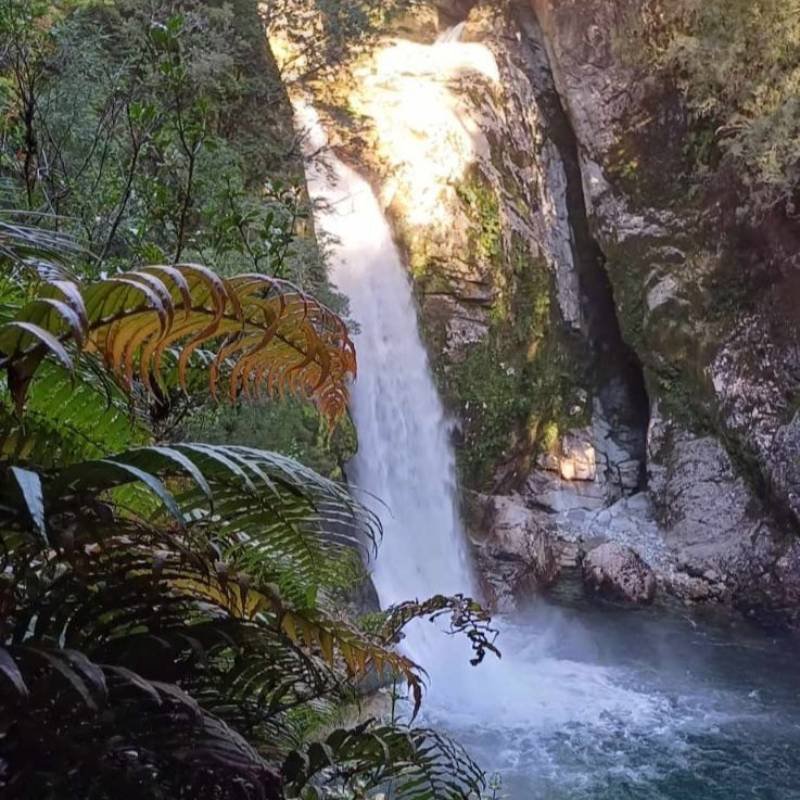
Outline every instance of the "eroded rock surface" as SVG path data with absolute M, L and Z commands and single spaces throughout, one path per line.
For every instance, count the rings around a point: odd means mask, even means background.
M 642 0 L 514 0 L 502 3 L 442 2 L 438 18 L 423 10 L 353 67 L 337 86 L 324 89 L 341 154 L 371 177 L 408 261 L 434 370 L 455 424 L 461 483 L 482 499 L 467 516 L 488 595 L 505 608 L 556 578 L 557 566 L 587 550 L 635 554 L 646 597 L 653 582 L 686 602 L 719 601 L 787 623 L 800 623 L 800 233 L 776 218 L 752 219 L 735 183 L 720 183 L 706 196 L 690 195 L 683 181 L 687 119 L 681 98 L 669 84 L 637 73 L 618 50 L 626 19 L 642 7 Z M 462 21 L 456 37 L 435 45 L 443 25 Z
M 653 566 L 666 590 L 689 601 L 719 600 L 778 622 L 798 623 L 796 562 L 800 484 L 800 413 L 796 410 L 800 389 L 800 238 L 796 227 L 778 213 L 762 216 L 748 213 L 746 192 L 731 177 L 720 176 L 706 195 L 686 196 L 684 148 L 688 123 L 682 100 L 668 82 L 636 73 L 620 48 L 626 22 L 644 6 L 639 0 L 571 2 L 536 1 L 511 5 L 512 13 L 524 19 L 523 5 L 533 8 L 544 35 L 550 69 L 579 144 L 585 199 L 591 232 L 604 255 L 623 335 L 643 364 L 651 408 L 646 491 L 650 512 L 641 517 L 640 534 L 627 540 Z M 568 535 L 587 540 L 586 521 L 575 510 Z M 629 465 L 618 483 L 630 490 L 636 465 Z M 609 524 L 607 538 L 613 540 L 610 507 L 595 513 Z M 585 488 L 565 496 L 587 495 Z M 531 487 L 529 503 L 540 489 Z M 602 434 L 594 444 L 602 451 Z
M 519 496 L 478 496 L 471 499 L 482 521 L 481 527 L 487 534 L 484 540 L 476 543 L 478 566 L 483 579 L 484 592 L 494 607 L 502 611 L 511 611 L 554 583 L 558 577 L 562 563 L 563 548 L 549 522 L 527 508 Z
M 634 550 L 615 543 L 605 543 L 589 551 L 583 559 L 582 572 L 584 583 L 588 590 L 598 593 L 609 598 L 637 604 L 647 604 L 653 601 L 656 591 L 656 579 L 652 570 Z

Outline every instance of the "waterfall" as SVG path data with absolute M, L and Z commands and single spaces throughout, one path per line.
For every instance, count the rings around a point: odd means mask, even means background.
M 298 101 L 295 111 L 305 130 L 308 190 L 316 205 L 315 220 L 319 232 L 333 239 L 329 263 L 331 280 L 350 300 L 350 312 L 360 329 L 355 338 L 359 361 L 359 376 L 352 388 L 351 408 L 359 439 L 358 453 L 348 470 L 348 478 L 382 520 L 384 536 L 372 573 L 382 606 L 436 594 L 473 593 L 474 583 L 457 506 L 454 453 L 450 444 L 450 427 L 432 379 L 427 355 L 418 331 L 416 309 L 408 276 L 380 206 L 368 182 L 327 148 L 327 138 L 314 108 Z M 483 720 L 494 716 L 507 720 L 527 721 L 534 717 L 553 725 L 585 715 L 590 704 L 596 714 L 625 702 L 600 673 L 571 666 L 567 673 L 559 660 L 519 661 L 514 655 L 499 662 L 491 658 L 476 670 L 468 664 L 470 652 L 467 643 L 421 621 L 408 626 L 403 646 L 408 655 L 426 668 L 431 682 L 426 708 L 433 718 Z M 518 652 L 531 644 L 517 641 L 512 648 Z M 591 702 L 601 695 L 604 703 Z
M 368 182 L 329 150 L 327 137 L 314 108 L 304 101 L 296 101 L 296 115 L 305 132 L 306 174 L 318 231 L 332 240 L 328 271 L 334 285 L 350 299 L 350 314 L 360 328 L 355 337 L 359 361 L 359 376 L 352 388 L 351 408 L 359 439 L 359 452 L 347 470 L 352 486 L 383 521 L 384 537 L 371 573 L 383 607 L 410 599 L 425 599 L 435 594 L 474 593 L 475 586 L 458 511 L 454 455 L 450 442 L 450 426 L 432 379 L 427 354 L 421 340 L 410 282 L 380 205 Z M 469 665 L 469 645 L 460 637 L 450 637 L 423 621 L 408 626 L 402 648 L 430 675 L 430 689 L 425 707 L 431 718 L 467 720 L 467 726 L 486 719 L 556 725 L 630 705 L 628 693 L 610 685 L 606 671 L 572 664 L 548 657 L 549 638 L 536 647 L 526 630 L 520 636 L 504 624 L 500 643 L 506 654 L 502 662 L 490 658 L 476 670 Z M 473 58 L 483 64 L 484 48 L 449 38 L 432 46 L 431 60 L 446 72 L 449 63 Z M 419 162 L 420 174 L 431 165 Z
M 410 282 L 377 199 L 366 180 L 326 149 L 326 135 L 313 108 L 298 102 L 297 112 L 307 129 L 306 151 L 316 155 L 307 162 L 308 189 L 317 206 L 315 221 L 321 231 L 333 239 L 329 274 L 335 286 L 349 298 L 350 312 L 361 330 L 355 337 L 359 362 L 359 376 L 352 388 L 351 408 L 359 439 L 358 454 L 348 468 L 348 478 L 381 518 L 385 534 L 372 573 L 382 606 L 435 594 L 471 593 L 473 582 L 457 507 L 455 468 L 448 421 L 432 379 L 427 354 L 420 338 Z M 411 655 L 424 661 L 436 657 L 436 632 L 417 625 L 405 644 Z
M 460 39 L 466 24 L 465 22 L 461 22 L 453 26 L 442 31 L 438 36 L 436 40 L 436 44 L 457 43 L 461 40 Z
M 800 706 L 772 725 L 763 723 L 774 712 L 753 697 L 751 672 L 717 689 L 718 678 L 701 662 L 719 657 L 717 645 L 681 620 L 670 628 L 652 630 L 647 615 L 615 618 L 600 613 L 584 623 L 572 613 L 541 605 L 526 621 L 502 620 L 502 661 L 491 658 L 475 670 L 468 665 L 469 647 L 461 638 L 444 636 L 436 627 L 420 621 L 411 626 L 402 647 L 431 676 L 424 708 L 425 723 L 455 734 L 487 768 L 503 774 L 503 796 L 513 800 L 547 797 L 557 800 L 578 800 L 625 795 L 660 800 L 681 800 L 690 786 L 692 796 L 734 798 L 731 787 L 758 787 L 747 797 L 768 796 L 758 778 L 760 763 L 780 753 L 778 764 L 789 764 L 785 731 L 799 730 Z M 435 388 L 417 326 L 416 311 L 409 281 L 376 197 L 365 180 L 326 149 L 326 136 L 312 107 L 298 103 L 297 115 L 310 133 L 306 141 L 308 186 L 317 207 L 317 229 L 335 239 L 331 252 L 331 280 L 350 298 L 350 311 L 358 326 L 359 375 L 352 392 L 352 411 L 359 436 L 359 451 L 348 474 L 383 521 L 384 539 L 372 574 L 383 605 L 438 593 L 472 592 L 473 581 L 457 510 L 453 453 L 449 441 L 449 426 Z M 781 786 L 796 785 L 797 768 L 782 766 L 776 772 Z M 718 791 L 707 793 L 698 775 L 720 775 Z M 752 758 L 738 749 L 741 740 L 754 743 Z M 703 646 L 707 652 L 691 670 L 685 667 Z M 797 706 L 795 681 L 786 696 Z M 731 765 L 741 763 L 742 769 L 730 776 Z

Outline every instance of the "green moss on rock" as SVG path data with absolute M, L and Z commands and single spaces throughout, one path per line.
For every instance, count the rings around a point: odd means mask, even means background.
M 460 479 L 467 489 L 487 490 L 501 477 L 505 481 L 527 473 L 539 453 L 556 447 L 563 431 L 589 423 L 591 400 L 580 388 L 585 385 L 583 365 L 570 354 L 556 303 L 552 301 L 553 277 L 538 249 L 507 229 L 498 190 L 478 167 L 473 167 L 455 187 L 453 218 L 468 224 L 465 245 L 463 224 L 453 229 L 460 231 L 460 249 L 440 231 L 408 227 L 401 215 L 391 214 L 395 235 L 403 250 L 423 308 L 421 324 L 439 387 L 448 409 L 461 421 L 462 437 L 456 453 Z M 479 341 L 463 345 L 456 352 L 448 351 L 448 332 L 453 307 L 432 298 L 450 297 L 468 309 L 473 302 L 477 319 L 484 309 L 489 332 Z M 459 281 L 477 276 L 490 288 L 491 300 L 461 297 Z M 448 262 L 456 250 L 459 270 Z
M 543 258 L 530 256 L 517 241 L 510 257 L 505 261 L 505 286 L 493 308 L 488 336 L 470 348 L 463 360 L 447 368 L 444 384 L 445 393 L 458 411 L 462 424 L 463 439 L 457 453 L 460 478 L 469 489 L 490 489 L 500 465 L 510 464 L 513 468 L 503 471 L 508 478 L 527 472 L 538 454 L 555 447 L 562 431 L 587 424 L 589 412 L 586 395 L 578 402 L 580 374 L 565 345 L 551 298 L 551 274 Z
M 479 173 L 473 171 L 456 189 L 457 195 L 465 206 L 474 223 L 472 237 L 473 252 L 482 260 L 493 265 L 498 265 L 503 256 L 502 237 L 502 226 L 498 199 L 493 189 L 481 179 Z

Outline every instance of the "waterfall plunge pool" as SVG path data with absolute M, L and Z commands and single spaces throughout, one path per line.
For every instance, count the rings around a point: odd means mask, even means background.
M 635 610 L 592 606 L 582 601 L 559 604 L 542 601 L 513 619 L 502 620 L 498 644 L 504 656 L 500 663 L 490 657 L 475 669 L 453 661 L 450 670 L 439 668 L 433 673 L 424 722 L 445 730 L 464 744 L 489 775 L 496 774 L 502 783 L 495 796 L 509 800 L 797 800 L 800 796 L 800 644 L 740 625 L 723 627 L 655 609 Z

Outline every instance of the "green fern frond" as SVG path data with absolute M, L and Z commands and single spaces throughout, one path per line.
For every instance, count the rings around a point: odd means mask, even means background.
M 73 463 L 148 442 L 150 437 L 144 421 L 117 387 L 85 361 L 75 375 L 53 363 L 44 363 L 41 368 L 42 380 L 33 384 L 29 394 L 25 414 L 19 415 L 14 412 L 7 385 L 0 386 L 0 461 L 30 464 L 45 468 Z

